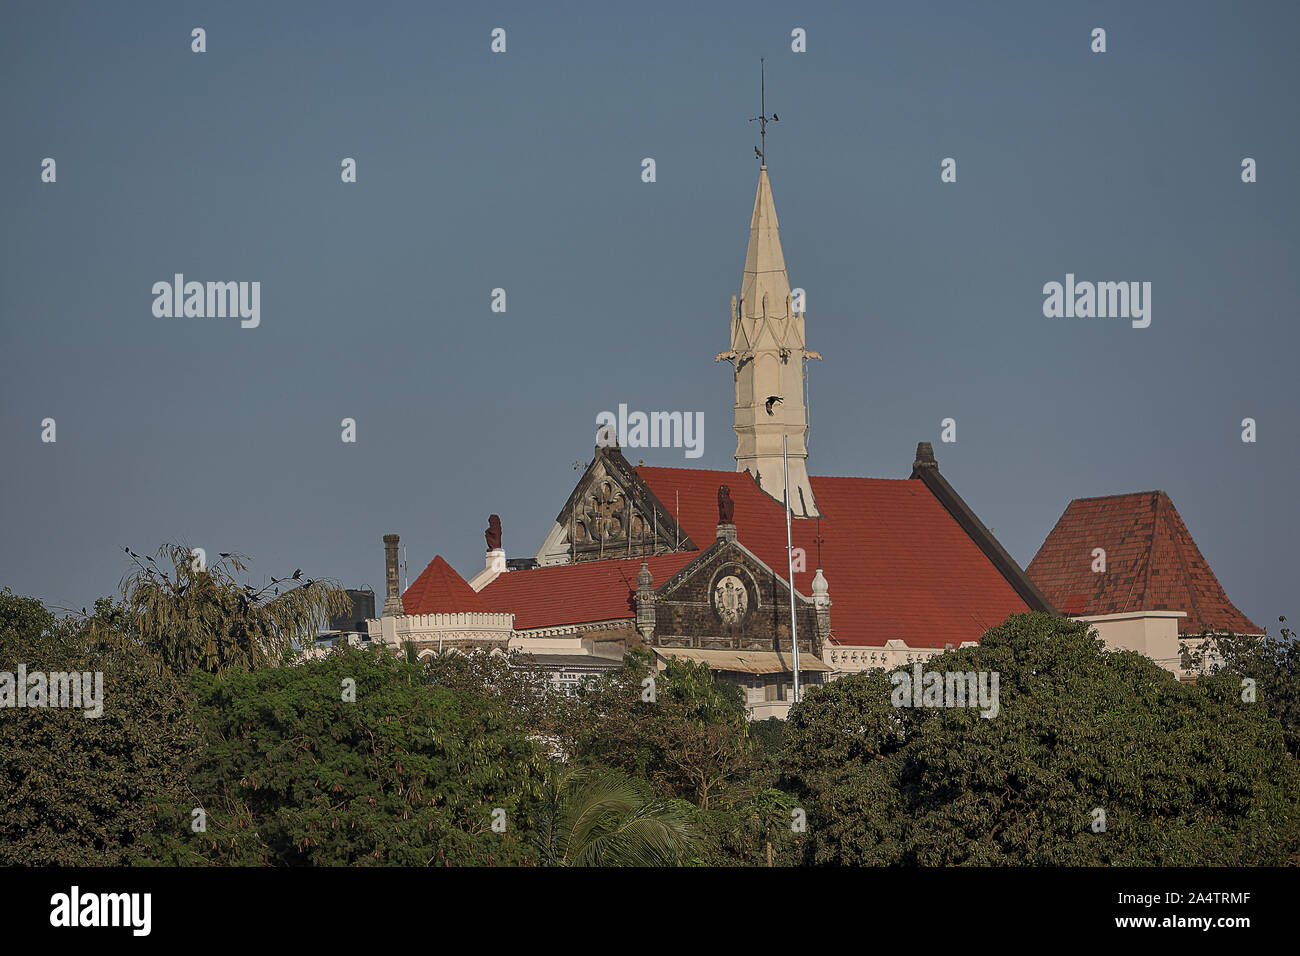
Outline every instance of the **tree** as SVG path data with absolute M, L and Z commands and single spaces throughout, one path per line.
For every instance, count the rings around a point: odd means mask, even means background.
M 630 655 L 621 669 L 594 682 L 580 697 L 580 706 L 568 728 L 569 751 L 581 762 L 612 766 L 630 775 L 645 777 L 673 796 L 691 798 L 701 810 L 709 810 L 727 786 L 746 779 L 757 765 L 747 729 L 743 693 L 739 687 L 716 679 L 707 665 L 688 661 L 671 661 L 664 671 L 654 675 L 646 655 Z M 647 699 L 645 680 L 653 676 L 654 699 Z
M 1300 860 L 1300 772 L 1285 747 L 1282 726 L 1263 709 L 1242 703 L 1239 686 L 1211 680 L 1185 685 L 1147 658 L 1132 652 L 1108 652 L 1082 625 L 1046 614 L 1015 615 L 985 634 L 979 647 L 951 651 L 927 661 L 925 670 L 999 674 L 999 711 L 989 720 L 971 707 L 893 707 L 891 683 L 883 671 L 854 675 L 814 689 L 792 710 L 782 760 L 784 783 L 808 806 L 808 862 L 821 863 L 914 864 L 1111 865 L 1275 864 Z
M 759 746 L 764 753 L 770 756 L 776 756 L 784 746 L 785 738 L 785 721 L 774 716 L 763 720 L 754 720 L 749 723 L 749 735 Z
M 421 671 L 398 657 L 368 649 L 351 649 L 295 666 L 231 672 L 222 677 L 195 674 L 196 714 L 208 744 L 193 776 L 194 804 L 206 813 L 207 832 L 191 833 L 188 806 L 177 805 L 160 825 L 171 832 L 159 840 L 158 857 L 166 862 L 241 865 L 484 865 L 529 863 L 534 857 L 523 826 L 542 790 L 542 761 L 535 746 L 516 730 L 498 702 L 425 684 Z
M 810 688 L 799 704 L 791 708 L 778 767 L 777 785 L 795 796 L 807 811 L 810 834 L 805 842 L 805 862 L 821 864 L 876 865 L 902 862 L 906 852 L 903 816 L 906 812 L 896 756 L 905 743 L 904 722 L 908 716 L 891 705 L 892 686 L 885 672 L 877 669 L 841 678 L 820 687 Z
M 258 588 L 235 578 L 246 570 L 246 557 L 233 553 L 220 555 L 217 562 L 206 565 L 181 544 L 165 544 L 156 553 L 160 561 L 124 549 L 132 561 L 132 570 L 123 578 L 121 589 L 125 604 L 127 632 L 102 624 L 96 632 L 101 639 L 137 642 L 175 673 L 186 674 L 195 669 L 220 674 L 232 668 L 250 668 L 281 663 L 296 644 L 309 645 L 330 617 L 344 612 L 351 606 L 347 591 L 334 582 L 302 577 L 301 569 Z
M 793 834 L 792 824 L 795 812 L 799 809 L 794 798 L 778 789 L 768 788 L 754 793 L 750 798 L 737 806 L 733 811 L 734 829 L 730 839 L 747 849 L 750 842 L 757 842 L 762 849 L 766 866 L 774 866 L 774 840 L 788 837 Z
M 1226 634 L 1215 635 L 1188 655 L 1193 668 L 1199 670 L 1209 661 L 1208 672 L 1229 685 L 1235 683 L 1239 692 L 1246 689 L 1242 682 L 1247 679 L 1255 683 L 1252 689 L 1256 700 L 1282 725 L 1287 748 L 1293 757 L 1300 757 L 1300 646 L 1293 631 L 1286 625 L 1286 617 L 1280 617 L 1281 631 L 1279 637 L 1260 637 Z
M 680 866 L 696 850 L 696 837 L 692 817 L 695 809 L 683 800 L 661 799 L 647 782 L 613 770 L 553 766 L 548 776 L 545 795 L 531 824 L 542 864 L 552 866 Z
M 516 651 L 507 655 L 478 650 L 469 652 L 450 651 L 432 656 L 422 663 L 425 668 L 425 679 L 429 685 L 482 696 L 495 700 L 523 728 L 535 735 L 552 736 L 571 708 L 570 699 L 552 685 L 548 674 L 537 665 L 531 655 Z
M 141 648 L 99 645 L 86 621 L 57 617 L 32 598 L 18 597 L 6 588 L 0 592 L 0 660 L 5 671 L 24 663 L 29 675 L 78 672 L 102 675 L 102 716 L 86 717 L 85 710 L 49 707 L 0 710 L 0 865 L 116 866 L 139 862 L 146 853 L 157 804 L 183 799 L 187 769 L 202 744 L 187 716 L 185 688 L 173 674 L 160 671 Z M 99 626 L 122 626 L 123 609 L 101 598 L 90 621 Z

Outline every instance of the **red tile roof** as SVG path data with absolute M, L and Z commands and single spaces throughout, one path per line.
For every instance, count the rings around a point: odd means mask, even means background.
M 822 568 L 830 589 L 833 639 L 840 644 L 881 646 L 890 639 L 901 639 L 911 646 L 928 647 L 979 639 L 984 631 L 1029 607 L 921 480 L 815 477 L 810 480 L 823 518 L 820 523 Z M 482 591 L 481 596 L 515 613 L 517 629 L 632 617 L 639 559 L 589 562 L 504 573 Z M 641 466 L 636 471 L 694 541 L 706 548 L 716 539 L 718 485 L 725 484 L 732 490 L 738 541 L 784 578 L 787 569 L 784 507 L 762 491 L 746 472 Z M 792 530 L 793 544 L 806 552 L 806 570 L 794 572 L 796 589 L 807 598 L 817 565 L 817 520 L 795 519 Z M 699 555 L 695 552 L 652 557 L 648 563 L 657 588 Z
M 426 614 L 476 611 L 481 612 L 497 610 L 472 588 L 440 555 L 435 557 L 402 596 L 403 608 L 407 614 Z
M 1034 582 L 1065 615 L 1097 615 L 1146 610 L 1171 610 L 1188 612 L 1178 623 L 1179 633 L 1198 634 L 1218 628 L 1251 635 L 1263 632 L 1232 604 L 1195 543 L 1168 495 L 1163 490 L 1072 500 L 1026 571 Z M 1105 549 L 1106 572 L 1093 572 L 1094 548 Z
M 894 638 L 920 648 L 976 640 L 989 628 L 1002 623 L 1008 615 L 1029 610 L 1025 602 L 921 480 L 838 477 L 810 477 L 812 489 L 821 514 L 821 565 L 830 590 L 832 638 L 838 644 L 879 646 Z M 718 486 L 725 483 L 732 491 L 738 540 L 784 578 L 787 566 L 784 506 L 762 491 L 747 473 L 643 466 L 636 471 L 670 510 L 680 500 L 679 522 L 696 542 L 711 541 L 716 535 Z M 796 591 L 810 597 L 818 556 L 816 519 L 795 519 L 792 523 L 792 544 L 806 553 L 806 570 L 794 573 Z
M 635 618 L 634 596 L 641 558 L 628 560 L 600 560 L 514 571 L 501 574 L 480 592 L 479 596 L 496 607 L 515 613 L 515 628 L 520 630 L 569 624 Z M 699 551 L 653 556 L 646 559 L 657 587 L 696 558 Z

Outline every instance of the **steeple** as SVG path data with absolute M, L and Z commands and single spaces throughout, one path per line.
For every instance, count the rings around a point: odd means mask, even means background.
M 779 235 L 779 227 L 766 165 L 760 167 L 758 186 L 751 221 L 749 239 L 740 299 L 747 307 L 744 313 L 751 318 L 762 315 L 765 300 L 768 316 L 784 318 L 789 314 L 790 287 Z
M 736 469 L 752 473 L 762 489 L 779 501 L 785 500 L 782 436 L 787 438 L 791 513 L 798 517 L 819 517 L 807 472 L 807 419 L 804 364 L 809 358 L 821 359 L 818 353 L 805 348 L 803 303 L 793 302 L 766 164 L 760 168 L 740 297 L 732 299 L 731 348 L 716 358 L 733 362 L 736 391 L 733 426 L 737 434 Z

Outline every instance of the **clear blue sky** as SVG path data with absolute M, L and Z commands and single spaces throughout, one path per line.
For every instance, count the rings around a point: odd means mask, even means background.
M 628 450 L 648 463 L 733 468 L 731 369 L 712 360 L 728 346 L 728 301 L 739 289 L 757 171 L 758 57 L 768 57 L 769 165 L 792 285 L 807 289 L 808 344 L 826 357 L 812 366 L 811 472 L 905 478 L 918 440 L 933 440 L 942 471 L 1023 566 L 1073 497 L 1166 489 L 1232 599 L 1261 625 L 1300 611 L 1297 595 L 1297 301 L 1300 3 L 511 4 L 349 3 L 6 3 L 0 41 L 0 205 L 6 247 L 0 263 L 0 498 L 4 510 L 0 584 L 72 608 L 114 591 L 125 568 L 123 545 L 145 552 L 168 540 L 252 555 L 256 576 L 296 569 L 383 591 L 383 533 L 401 533 L 414 575 L 438 552 L 468 577 L 481 566 L 486 515 L 500 512 L 510 556 L 533 555 L 591 453 L 596 413 L 608 408 L 705 412 L 704 455 Z M 1152 281 L 1153 324 L 1043 318 L 1041 286 L 1070 272 L 1082 279 Z M 180 272 L 192 279 L 261 281 L 261 324 L 153 317 L 151 286 Z M 358 183 L 340 183 L 341 158 L 357 158 Z M 939 183 L 942 158 L 958 160 L 958 183 Z M 507 29 L 507 54 L 489 52 L 491 28 Z M 957 443 L 939 443 L 940 420 L 957 419 Z M 1239 181 L 1244 156 L 1258 159 L 1258 183 Z M 1259 443 L 1241 443 L 1242 418 L 1258 420 Z M 1106 28 L 1108 53 L 1090 53 L 1090 31 Z M 190 52 L 192 27 L 207 29 L 207 53 Z M 489 311 L 492 288 L 507 289 L 508 312 Z M 357 444 L 340 442 L 342 418 L 357 420 Z M 57 159 L 57 184 L 39 181 L 45 156 Z M 790 52 L 793 28 L 806 29 L 808 53 Z M 657 183 L 640 181 L 645 156 L 657 160 Z M 40 442 L 45 417 L 57 420 L 57 443 Z

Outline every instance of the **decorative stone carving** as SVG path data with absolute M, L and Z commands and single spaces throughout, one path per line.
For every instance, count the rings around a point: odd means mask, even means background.
M 718 491 L 718 507 L 719 517 L 718 519 L 720 524 L 734 524 L 734 503 L 731 497 L 728 485 L 720 485 Z
M 735 575 L 727 575 L 718 580 L 713 592 L 713 604 L 716 612 L 726 625 L 735 626 L 742 622 L 748 610 L 749 600 L 748 593 L 743 582 Z
M 699 550 L 696 543 L 682 530 L 668 508 L 659 501 L 616 446 L 598 447 L 595 457 L 577 484 L 538 553 L 538 563 L 544 565 L 614 558 L 635 558 L 662 553 Z
M 578 518 L 574 536 L 580 541 L 605 541 L 622 536 L 627 512 L 627 502 L 621 488 L 608 478 L 596 484 L 590 489 Z
M 489 523 L 488 527 L 485 531 L 485 538 L 488 551 L 500 550 L 502 547 L 502 530 L 501 521 L 499 515 L 493 514 L 489 518 Z

